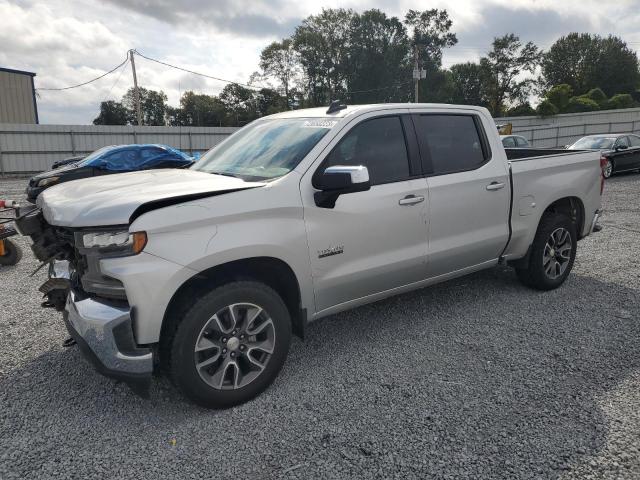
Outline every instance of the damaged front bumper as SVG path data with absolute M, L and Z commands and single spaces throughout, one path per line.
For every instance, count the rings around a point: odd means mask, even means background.
M 64 320 L 70 335 L 76 342 L 87 359 L 91 361 L 97 370 L 105 376 L 125 381 L 137 393 L 147 397 L 153 369 L 153 353 L 151 348 L 137 346 L 133 333 L 131 308 L 125 303 L 90 297 L 83 293 L 72 288 L 69 282 L 70 274 L 68 261 L 52 261 L 50 267 L 49 278 L 41 288 L 44 294 L 47 289 L 50 300 L 52 294 L 64 294 L 66 298 L 63 315 Z
M 99 372 L 106 376 L 125 381 L 139 394 L 147 395 L 153 370 L 153 353 L 150 348 L 137 346 L 134 340 L 131 319 L 131 309 L 88 297 L 84 298 L 74 291 L 70 290 L 64 314 L 64 319 L 68 330 L 73 339 L 77 342 L 83 353 L 94 365 Z

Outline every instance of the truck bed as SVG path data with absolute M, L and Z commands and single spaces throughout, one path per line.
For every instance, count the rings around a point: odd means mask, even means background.
M 508 160 L 513 161 L 536 158 L 537 157 L 545 157 L 557 155 L 569 155 L 580 152 L 584 150 L 571 150 L 555 148 L 556 149 L 546 148 L 505 148 L 506 155 Z
M 505 149 L 509 159 L 512 189 L 511 228 L 513 232 L 504 256 L 517 258 L 524 255 L 532 241 L 545 207 L 562 198 L 582 199 L 582 225 L 578 232 L 578 238 L 587 235 L 595 210 L 600 208 L 600 152 L 583 150 L 547 149 Z

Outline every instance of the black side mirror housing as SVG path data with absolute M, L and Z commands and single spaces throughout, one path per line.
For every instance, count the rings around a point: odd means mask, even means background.
M 340 195 L 370 190 L 371 186 L 367 167 L 363 166 L 331 166 L 326 169 L 318 179 L 314 183 L 314 187 L 320 190 L 314 194 L 315 203 L 318 207 L 325 208 L 334 208 L 336 201 Z

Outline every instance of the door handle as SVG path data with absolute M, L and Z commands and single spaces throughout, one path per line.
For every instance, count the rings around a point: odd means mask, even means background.
M 505 187 L 505 183 L 501 183 L 497 182 L 493 181 L 495 182 L 492 182 L 488 185 L 486 186 L 486 190 L 491 191 L 493 191 L 501 189 Z
M 407 196 L 399 200 L 399 205 L 404 206 L 408 205 L 412 205 L 423 202 L 425 200 L 425 196 L 408 195 Z

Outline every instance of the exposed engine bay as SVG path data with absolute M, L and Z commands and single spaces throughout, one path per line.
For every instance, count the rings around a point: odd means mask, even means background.
M 76 292 L 90 296 L 97 296 L 117 302 L 127 301 L 122 283 L 115 279 L 101 275 L 99 268 L 99 259 L 120 256 L 121 252 L 107 249 L 93 248 L 83 248 L 82 237 L 88 229 L 77 229 L 50 225 L 45 219 L 40 209 L 34 209 L 16 219 L 16 226 L 20 233 L 31 238 L 32 242 L 31 249 L 38 260 L 49 266 L 49 279 L 39 289 L 45 297 L 42 306 L 60 311 L 64 310 L 69 290 L 73 288 Z

